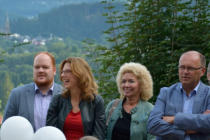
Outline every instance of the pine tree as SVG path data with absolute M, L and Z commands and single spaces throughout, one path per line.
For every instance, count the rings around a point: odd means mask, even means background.
M 0 109 L 2 112 L 5 107 L 9 96 L 11 91 L 14 87 L 12 81 L 11 83 L 11 79 L 10 76 L 8 72 L 3 71 L 3 72 L 0 73 L 0 75 L 1 79 L 5 79 L 3 80 L 1 80 L 0 83 L 0 91 L 1 107 Z
M 94 53 L 98 53 L 99 58 L 97 58 L 97 62 L 101 64 L 98 71 L 102 77 L 98 77 L 99 83 L 101 87 L 101 92 L 104 93 L 105 100 L 109 100 L 117 96 L 117 90 L 115 82 L 115 77 L 118 70 L 123 63 L 132 61 L 144 64 L 150 71 L 153 77 L 154 83 L 154 91 L 155 95 L 151 102 L 154 102 L 158 94 L 161 87 L 170 85 L 178 81 L 177 73 L 178 69 L 178 60 L 182 52 L 189 50 L 198 50 L 209 58 L 210 46 L 210 30 L 208 0 L 132 0 L 128 0 L 128 2 L 124 4 L 124 9 L 120 11 L 116 9 L 116 2 L 107 0 L 102 2 L 110 12 L 104 14 L 107 18 L 107 23 L 110 23 L 110 28 L 105 31 L 109 44 L 107 45 L 97 47 Z

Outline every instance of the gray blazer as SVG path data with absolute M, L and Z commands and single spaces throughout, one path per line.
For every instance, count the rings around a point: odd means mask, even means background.
M 3 122 L 8 118 L 14 116 L 20 116 L 24 117 L 29 120 L 29 121 L 32 125 L 35 131 L 34 120 L 34 107 L 35 89 L 35 83 L 30 83 L 13 89 L 10 94 L 6 107 L 4 111 Z M 54 84 L 53 95 L 61 93 L 62 89 L 62 87 L 56 83 Z
M 200 115 L 208 109 L 210 109 L 210 87 L 206 85 L 201 82 L 194 99 L 192 114 L 190 114 L 182 113 L 183 107 L 183 96 L 180 88 L 181 84 L 182 83 L 177 83 L 169 87 L 167 87 L 161 88 L 160 93 L 158 97 L 155 105 L 152 111 L 148 120 L 148 123 L 147 128 L 150 133 L 154 135 L 156 135 L 158 140 L 184 140 L 185 132 L 187 130 L 194 130 L 198 132 L 197 134 L 190 135 L 191 140 L 208 140 L 210 137 L 210 115 Z M 175 116 L 174 124 L 170 124 L 163 120 L 162 121 L 162 116 Z M 206 120 L 201 120 L 204 119 Z

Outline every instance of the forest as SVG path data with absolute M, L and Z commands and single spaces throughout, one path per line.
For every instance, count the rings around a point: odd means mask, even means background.
M 56 82 L 60 83 L 59 76 L 58 78 L 59 69 L 59 65 L 61 61 L 70 56 L 76 56 L 85 57 L 85 49 L 81 48 L 82 44 L 82 42 L 74 41 L 69 38 L 63 39 L 65 40 L 60 40 L 54 39 L 42 46 L 38 46 L 30 44 L 26 45 L 18 46 L 13 46 L 14 43 L 2 37 L 0 37 L 0 43 L 1 41 L 0 48 L 1 55 L 0 60 L 1 60 L 0 65 L 0 78 L 1 76 L 0 85 L 0 91 L 1 107 L 0 109 L 2 112 L 5 106 L 9 95 L 12 88 L 19 86 L 23 84 L 29 83 L 33 81 L 33 58 L 36 52 L 45 51 L 51 52 L 55 57 L 56 61 L 57 72 L 55 80 Z
M 178 81 L 178 61 L 181 54 L 188 50 L 197 50 L 206 56 L 207 64 L 210 59 L 210 10 L 208 0 L 176 0 L 178 1 L 170 0 L 130 0 L 126 3 L 122 4 L 124 10 L 119 10 L 114 1 L 105 0 L 99 5 L 104 8 L 103 13 L 103 17 L 101 17 L 107 25 L 103 27 L 104 32 L 101 36 L 105 42 L 98 42 L 96 38 L 90 35 L 95 31 L 87 31 L 87 35 L 88 40 L 81 41 L 75 40 L 73 36 L 69 36 L 69 34 L 65 34 L 63 40 L 59 40 L 55 39 L 48 42 L 43 46 L 24 45 L 14 47 L 12 42 L 7 39 L 7 36 L 0 36 L 0 78 L 0 94 L 1 104 L 0 111 L 3 111 L 9 95 L 12 88 L 22 84 L 28 83 L 32 81 L 32 70 L 33 56 L 36 52 L 43 51 L 48 51 L 53 53 L 56 59 L 57 67 L 62 60 L 69 56 L 77 56 L 84 57 L 90 64 L 92 68 L 99 87 L 99 92 L 103 97 L 106 103 L 115 98 L 119 97 L 116 85 L 115 78 L 120 66 L 126 62 L 138 62 L 143 64 L 148 68 L 152 75 L 154 84 L 154 95 L 150 102 L 154 103 L 161 87 L 168 86 Z M 34 21 L 34 25 L 43 19 L 41 14 L 38 21 Z M 78 24 L 78 28 L 89 28 L 84 25 Z M 47 20 L 45 28 L 49 24 L 54 23 L 50 20 Z M 207 84 L 206 75 L 202 79 L 203 82 Z M 32 31 L 39 30 L 38 26 L 34 26 Z M 70 26 L 66 26 L 64 30 L 70 31 Z M 62 13 L 68 19 L 70 15 Z M 58 73 L 55 81 L 59 82 Z M 53 29 L 60 29 L 54 26 Z M 76 29 L 74 33 L 78 33 Z M 60 20 L 64 20 L 62 17 Z M 27 24 L 23 24 L 28 27 Z
M 103 40 L 103 30 L 105 30 L 109 26 L 105 21 L 105 17 L 101 15 L 107 10 L 103 8 L 103 5 L 99 3 L 84 3 L 82 4 L 75 4 L 65 5 L 58 8 L 55 8 L 47 12 L 39 14 L 38 16 L 31 19 L 25 18 L 21 18 L 15 19 L 11 21 L 11 31 L 15 33 L 19 33 L 23 35 L 27 35 L 35 37 L 40 35 L 41 36 L 48 37 L 52 34 L 61 37 L 70 37 L 75 40 L 83 40 L 87 38 L 87 37 L 92 38 L 96 40 L 101 41 Z

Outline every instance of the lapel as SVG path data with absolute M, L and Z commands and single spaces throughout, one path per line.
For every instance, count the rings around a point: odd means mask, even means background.
M 115 120 L 119 118 L 119 117 L 122 118 L 122 106 L 123 100 L 120 100 L 118 104 L 112 113 L 111 118 L 109 119 L 114 120 Z
M 204 111 L 206 110 L 202 110 L 203 106 L 204 102 L 205 104 L 205 100 L 207 93 L 207 89 L 203 83 L 201 82 L 200 81 L 200 85 L 195 96 L 194 100 L 192 113 L 194 114 L 201 113 Z
M 29 111 L 28 109 L 29 115 L 28 113 L 29 117 L 30 119 L 31 117 L 31 123 L 33 127 L 34 125 L 34 105 L 35 91 L 35 87 L 34 83 L 32 84 L 31 85 L 27 90 L 27 93 L 25 94 L 27 99 L 26 102 L 27 100 L 26 106 L 27 104 Z
M 175 89 L 175 93 L 178 93 L 174 95 L 176 96 L 174 97 L 176 102 L 177 102 L 175 106 L 176 110 L 175 109 L 176 113 L 184 111 L 183 110 L 183 92 L 182 94 L 181 90 L 180 86 L 181 88 L 181 83 L 178 83 Z
M 138 110 L 138 114 L 142 114 L 144 111 L 144 106 L 145 108 L 144 103 L 146 102 L 140 99 L 137 105 L 136 104 L 136 108 L 135 106 L 131 111 L 131 114 L 135 114 Z

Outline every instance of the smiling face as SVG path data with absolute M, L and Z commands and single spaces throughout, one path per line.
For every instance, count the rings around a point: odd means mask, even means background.
M 67 62 L 68 63 L 65 63 L 61 72 L 61 81 L 63 82 L 63 86 L 67 89 L 71 90 L 73 88 L 78 87 L 79 83 L 78 85 L 79 82 L 77 81 L 79 81 L 77 77 L 73 74 L 71 68 L 71 64 Z
M 56 73 L 56 68 L 54 67 L 51 59 L 48 55 L 44 54 L 40 54 L 38 55 L 34 58 L 33 73 L 34 82 L 38 85 L 36 86 L 51 86 L 54 80 L 54 77 Z
M 136 97 L 136 98 L 140 98 L 140 85 L 138 80 L 136 76 L 132 73 L 126 73 L 122 75 L 121 88 L 125 97 L 131 98 Z

